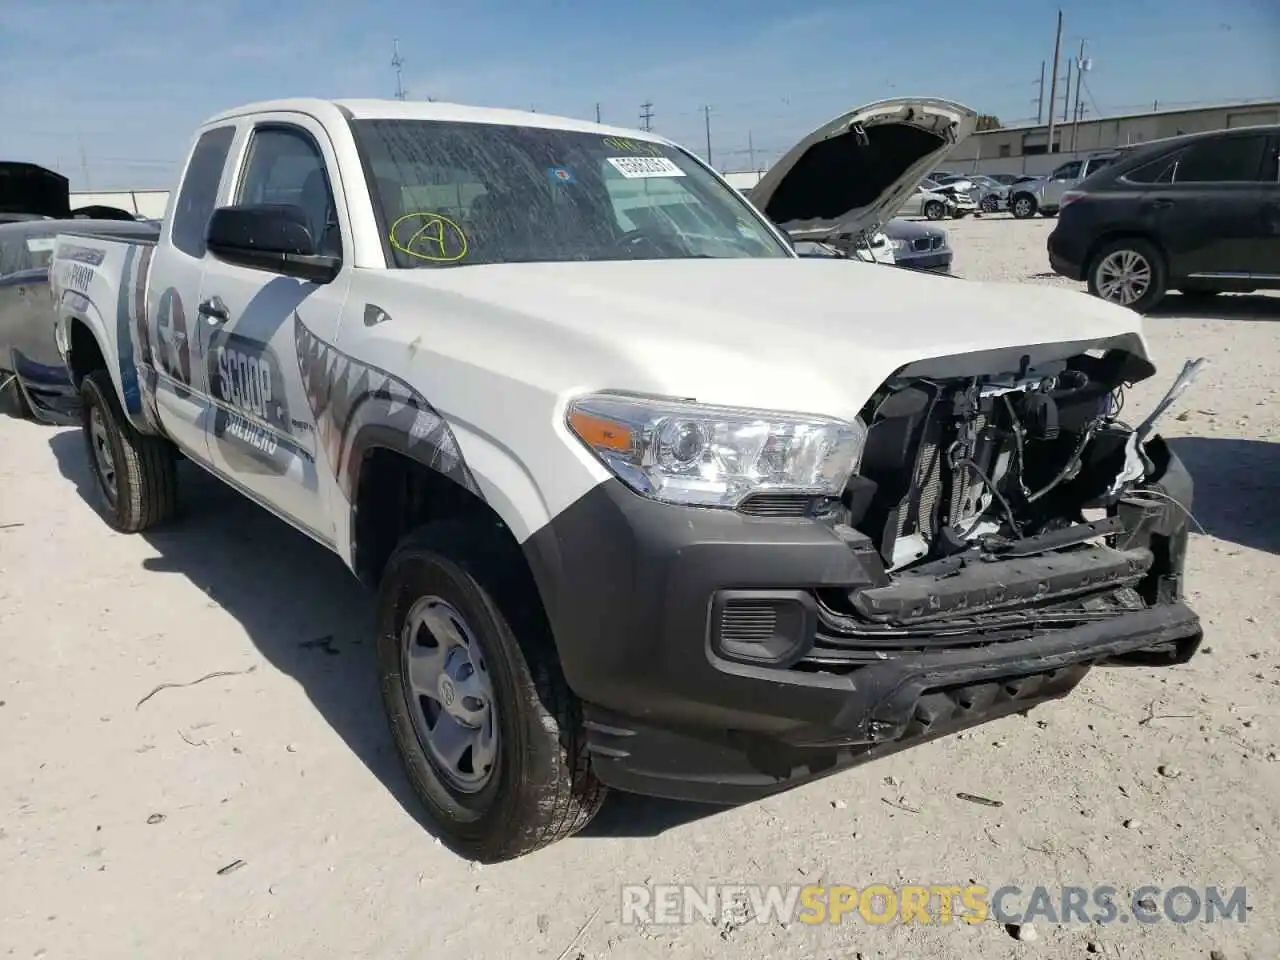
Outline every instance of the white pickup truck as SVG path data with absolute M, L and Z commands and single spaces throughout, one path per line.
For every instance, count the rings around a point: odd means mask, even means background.
M 658 136 L 549 116 L 430 103 L 292 100 L 255 104 L 217 115 L 199 128 L 156 244 L 61 234 L 51 270 L 59 349 L 83 400 L 83 430 L 106 521 L 119 531 L 140 532 L 175 517 L 180 454 L 339 555 L 378 594 L 377 661 L 392 734 L 417 792 L 452 848 L 480 860 L 509 859 L 576 832 L 596 813 L 607 788 L 719 803 L 747 802 L 892 751 L 1065 695 L 1094 664 L 1176 664 L 1191 658 L 1203 634 L 1182 590 L 1191 478 L 1149 424 L 1131 428 L 1114 416 L 1116 391 L 1154 373 L 1136 313 L 1068 290 L 971 282 L 850 260 L 798 257 L 790 241 L 849 235 L 900 200 L 974 126 L 973 110 L 943 101 L 898 99 L 851 111 L 803 142 L 746 200 L 692 153 Z

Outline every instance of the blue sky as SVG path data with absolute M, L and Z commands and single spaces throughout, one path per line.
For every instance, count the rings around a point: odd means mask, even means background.
M 0 116 L 4 159 L 28 159 L 61 169 L 78 189 L 92 189 L 169 187 L 196 125 L 209 114 L 241 102 L 285 96 L 392 96 L 396 84 L 390 61 L 393 37 L 399 37 L 408 95 L 592 117 L 598 102 L 605 121 L 637 126 L 640 103 L 653 101 L 653 129 L 701 150 L 705 139 L 701 107 L 710 103 L 713 159 L 721 169 L 746 168 L 752 144 L 759 163 L 767 162 L 814 126 L 849 107 L 894 94 L 930 94 L 959 100 L 1008 122 L 1033 117 L 1041 59 L 1051 59 L 1057 3 L 1038 0 L 970 0 L 958 4 L 863 0 L 792 5 L 737 0 L 648 0 L 644 4 L 463 0 L 455 4 L 374 0 L 230 0 L 192 5 L 172 0 L 5 0 L 0 35 Z M 1093 63 L 1084 98 L 1091 114 L 1139 110 L 1152 105 L 1280 96 L 1280 2 L 1276 0 L 1079 0 L 1064 3 L 1064 48 L 1073 52 L 1084 37 Z

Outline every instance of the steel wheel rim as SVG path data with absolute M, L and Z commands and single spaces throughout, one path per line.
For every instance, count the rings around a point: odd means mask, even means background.
M 492 683 L 482 649 L 473 630 L 456 608 L 437 596 L 427 596 L 414 603 L 407 614 L 402 632 L 402 671 L 406 701 L 418 740 L 437 773 L 454 789 L 467 794 L 479 792 L 490 782 L 496 769 L 499 732 Z
M 1015 212 L 1025 215 L 1030 212 L 1030 201 L 1024 198 L 1018 199 L 1015 204 Z
M 1153 278 L 1152 264 L 1141 254 L 1132 250 L 1117 250 L 1103 259 L 1097 268 L 1096 283 L 1101 298 L 1127 306 L 1131 305 L 1141 299 L 1150 289 Z
M 931 201 L 925 205 L 925 215 L 928 219 L 933 220 L 941 219 L 946 210 L 936 201 Z
M 109 498 L 114 501 L 117 494 L 117 478 L 115 462 L 104 417 L 100 408 L 95 406 L 90 410 L 89 425 L 90 439 L 96 471 L 103 487 Z

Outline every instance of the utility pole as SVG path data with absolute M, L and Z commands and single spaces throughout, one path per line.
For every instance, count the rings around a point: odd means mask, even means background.
M 653 115 L 652 110 L 653 103 L 647 101 L 641 105 L 640 118 L 641 128 L 647 132 L 651 130 L 651 123 Z
M 1071 100 L 1072 60 L 1067 60 L 1066 87 L 1064 97 L 1062 117 L 1062 122 L 1065 126 L 1069 119 Z
M 597 124 L 601 123 L 601 106 L 598 101 L 595 106 L 595 119 Z
M 403 87 L 402 82 L 402 68 L 404 62 L 399 53 L 398 38 L 393 39 L 393 56 L 391 60 L 391 65 L 395 71 L 396 79 L 396 85 L 395 98 L 402 101 L 406 99 L 406 92 Z
M 711 136 L 710 115 L 711 108 L 710 105 L 705 105 L 703 109 L 705 121 L 706 139 L 706 159 L 709 166 L 712 165 Z
M 1051 87 L 1049 100 L 1047 152 L 1051 155 L 1054 151 L 1055 112 L 1063 23 L 1063 15 L 1060 8 L 1057 14 L 1057 25 L 1051 77 Z
M 1038 125 L 1044 122 L 1044 112 L 1045 78 L 1046 62 L 1042 60 L 1040 74 L 1038 82 L 1039 91 L 1037 101 L 1038 106 L 1037 121 Z
M 1082 105 L 1081 94 L 1083 86 L 1083 74 L 1091 68 L 1091 62 L 1085 58 L 1086 40 L 1082 39 L 1076 61 L 1076 83 L 1075 104 L 1073 110 L 1073 124 L 1071 140 L 1073 154 L 1077 151 L 1078 128 L 1081 117 L 1081 109 Z
M 748 130 L 748 149 L 750 168 L 752 171 L 756 171 L 755 153 L 754 148 L 752 131 Z

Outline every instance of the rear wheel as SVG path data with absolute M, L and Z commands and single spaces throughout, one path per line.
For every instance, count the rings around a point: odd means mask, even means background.
M 1122 238 L 1106 244 L 1093 258 L 1088 273 L 1088 288 L 1090 293 L 1102 299 L 1142 312 L 1148 311 L 1163 298 L 1166 287 L 1166 269 L 1163 256 L 1153 244 L 1140 238 Z
M 927 219 L 934 221 L 943 219 L 946 215 L 946 207 L 941 201 L 931 200 L 924 205 L 923 212 Z
M 1012 202 L 1011 209 L 1014 217 L 1018 219 L 1028 219 L 1035 215 L 1037 208 L 1037 203 L 1034 197 L 1026 193 L 1015 195 Z
M 1058 215 L 1058 208 L 1048 209 L 1041 208 L 1040 213 L 1044 218 L 1052 218 Z
M 986 213 L 996 213 L 999 209 L 999 200 L 993 193 L 983 197 L 981 203 L 981 210 Z
M 99 511 L 109 525 L 120 532 L 135 533 L 155 526 L 171 518 L 177 510 L 177 488 L 176 465 L 173 447 L 163 438 L 141 434 L 125 419 L 117 401 L 114 385 L 106 371 L 98 370 L 87 375 L 81 384 L 82 429 L 89 461 L 99 498 Z
M 457 523 L 429 528 L 406 538 L 388 562 L 379 596 L 377 654 L 382 694 L 394 740 L 414 790 L 452 848 L 471 859 L 490 862 L 515 858 L 578 832 L 598 811 L 607 792 L 590 771 L 578 702 L 567 685 L 541 621 L 526 612 L 536 607 L 536 598 L 514 596 L 520 582 L 476 558 L 494 556 L 492 551 L 477 550 L 474 524 Z M 500 609 L 498 595 L 513 601 Z

